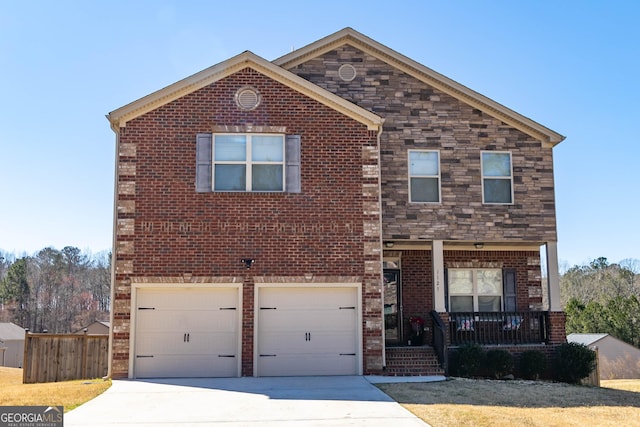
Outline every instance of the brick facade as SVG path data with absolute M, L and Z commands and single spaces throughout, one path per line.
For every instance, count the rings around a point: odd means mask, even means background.
M 380 279 L 381 272 L 379 186 L 377 134 L 361 124 L 250 69 L 244 69 L 228 77 L 132 120 L 119 131 L 117 216 L 115 256 L 113 363 L 113 377 L 128 376 L 129 352 L 131 282 L 157 279 L 166 282 L 199 283 L 224 276 L 235 282 L 244 282 L 244 302 L 242 375 L 253 375 L 253 283 L 256 277 L 302 277 L 307 276 L 357 277 L 363 287 L 364 351 L 364 373 L 377 372 L 382 366 Z M 301 135 L 302 193 L 195 193 L 195 138 L 198 133 L 210 132 L 214 126 L 235 126 L 240 129 L 262 126 L 283 127 L 287 134 Z M 256 110 L 242 111 L 235 106 L 233 99 L 237 88 L 250 84 L 261 92 L 262 102 Z M 239 261 L 246 256 L 257 260 L 248 275 Z
M 549 312 L 550 326 L 551 324 L 549 343 L 561 344 L 567 342 L 567 338 L 565 326 L 566 322 L 566 313 L 562 312 Z
M 429 318 L 442 276 L 433 273 L 451 268 L 503 268 L 516 270 L 517 306 L 520 311 L 545 309 L 545 293 L 541 281 L 538 245 L 557 242 L 552 147 L 563 137 L 466 89 L 451 90 L 452 84 L 347 28 L 325 46 L 301 49 L 299 58 L 271 64 L 247 52 L 224 63 L 233 70 L 225 75 L 220 64 L 204 71 L 164 89 L 118 110 L 109 120 L 117 134 L 116 207 L 112 297 L 112 377 L 128 377 L 132 356 L 132 291 L 138 284 L 193 285 L 232 283 L 242 287 L 241 376 L 255 374 L 253 355 L 256 347 L 254 305 L 258 283 L 361 284 L 361 365 L 365 374 L 403 375 L 433 372 L 434 352 L 425 348 L 386 349 L 383 337 L 382 275 L 383 241 L 401 242 L 411 249 L 385 251 L 385 255 L 401 259 L 402 300 L 406 341 L 410 315 L 426 317 L 425 343 L 431 343 L 433 335 Z M 261 132 L 265 129 L 301 137 L 301 193 L 195 192 L 196 134 L 223 131 L 233 133 Z M 509 205 L 483 205 L 480 154 L 483 150 L 512 153 L 514 203 Z M 440 203 L 409 203 L 408 149 L 426 149 L 440 152 Z M 250 86 L 260 92 L 261 102 L 254 110 L 239 109 L 234 98 L 239 88 Z M 550 312 L 551 343 L 564 342 L 564 312 Z M 351 64 L 357 72 L 352 81 L 341 80 L 339 67 Z M 444 247 L 443 260 L 433 262 L 434 240 Z M 476 242 L 491 243 L 491 250 L 468 250 Z M 252 257 L 256 261 L 249 271 L 239 259 Z
M 376 57 L 349 45 L 343 46 L 291 68 L 292 72 L 348 100 L 385 118 L 384 131 L 381 137 L 382 206 L 383 210 L 383 239 L 388 240 L 544 241 L 557 241 L 556 228 L 552 149 L 520 131 L 448 95 L 405 73 Z M 440 151 L 442 204 L 408 203 L 407 153 L 408 149 L 432 149 Z M 480 150 L 512 151 L 514 170 L 514 205 L 482 205 Z M 346 83 L 338 77 L 338 68 L 344 64 L 353 64 L 358 74 L 353 81 Z

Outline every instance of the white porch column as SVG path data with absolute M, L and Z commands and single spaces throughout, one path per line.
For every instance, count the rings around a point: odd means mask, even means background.
M 557 242 L 546 242 L 547 268 L 547 272 L 549 303 L 549 311 L 562 311 L 561 304 L 559 280 L 560 280 L 557 250 Z
M 438 313 L 446 312 L 445 297 L 444 263 L 443 248 L 443 240 L 434 240 L 432 243 L 432 257 L 433 275 L 432 273 L 434 290 L 434 308 Z

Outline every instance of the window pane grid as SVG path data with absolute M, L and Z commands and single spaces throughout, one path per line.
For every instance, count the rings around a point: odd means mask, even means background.
M 482 184 L 483 198 L 483 203 L 488 204 L 509 204 L 513 203 L 513 180 L 511 152 L 490 152 L 482 151 L 481 156 Z
M 449 294 L 450 312 L 457 312 L 475 311 L 479 312 L 499 312 L 502 308 L 502 270 L 498 269 L 449 269 Z
M 410 202 L 414 203 L 418 202 L 425 203 L 440 203 L 440 175 L 439 152 L 434 150 L 408 150 L 408 156 L 409 186 Z
M 215 134 L 214 138 L 213 161 L 214 173 L 212 174 L 214 191 L 257 191 L 280 192 L 284 191 L 284 135 L 271 135 L 251 134 L 247 135 L 235 134 Z

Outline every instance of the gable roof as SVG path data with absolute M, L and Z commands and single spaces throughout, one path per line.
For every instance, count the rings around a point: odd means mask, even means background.
M 128 104 L 111 112 L 107 116 L 113 130 L 117 132 L 120 127 L 125 127 L 127 122 L 146 113 L 215 82 L 243 69 L 250 68 L 303 94 L 366 125 L 369 130 L 379 130 L 383 122 L 382 118 L 369 111 L 343 99 L 320 87 L 256 55 L 248 50 L 238 55 L 199 72 Z
M 288 69 L 347 44 L 352 46 L 383 61 L 437 89 L 514 127 L 536 139 L 553 146 L 561 142 L 565 137 L 550 129 L 443 75 L 375 41 L 351 28 L 347 27 L 335 33 L 272 61 L 277 65 Z
M 0 341 L 19 340 L 24 340 L 25 336 L 25 330 L 19 326 L 15 324 L 10 322 L 6 323 L 2 322 L 4 323 L 0 323 Z
M 588 346 L 592 345 L 598 341 L 608 336 L 608 334 L 601 333 L 599 334 L 575 333 L 572 333 L 567 336 L 567 341 L 571 343 L 575 343 L 582 344 Z

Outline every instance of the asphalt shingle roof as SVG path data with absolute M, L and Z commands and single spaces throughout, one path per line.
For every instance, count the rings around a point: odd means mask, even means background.
M 0 341 L 16 340 L 20 340 L 24 339 L 25 335 L 25 330 L 17 325 L 10 322 L 6 323 L 0 323 Z

